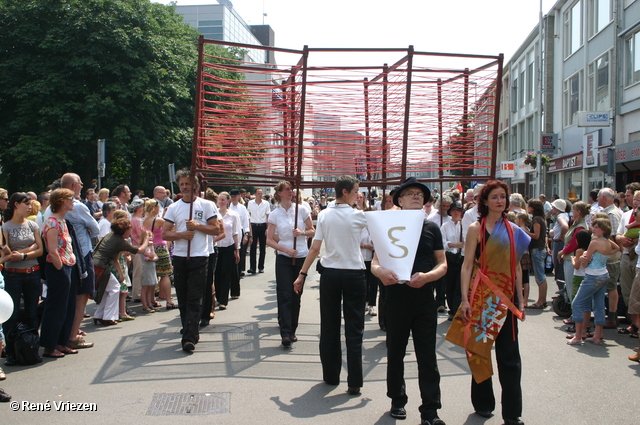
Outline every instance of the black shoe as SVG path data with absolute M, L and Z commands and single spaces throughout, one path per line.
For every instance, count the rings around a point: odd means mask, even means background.
M 251 269 L 246 272 L 249 274 L 255 274 L 256 272 L 257 271 Z
M 390 416 L 396 419 L 406 419 L 407 415 L 406 411 L 404 407 L 393 407 L 392 405 L 390 412 Z
M 359 395 L 361 387 L 348 387 L 348 391 L 347 389 L 348 394 L 353 395 Z
M 477 410 L 476 409 L 475 413 L 480 416 L 484 418 L 490 418 L 494 415 L 493 414 L 491 411 Z
M 126 311 L 127 315 L 132 316 L 136 316 L 136 312 L 135 312 L 131 309 L 127 308 Z
M 8 394 L 2 389 L 0 389 L 0 402 L 8 402 L 11 400 L 11 396 Z
M 259 269 L 259 273 L 264 273 L 264 269 Z
M 505 419 L 505 425 L 524 425 L 524 423 L 520 418 L 517 418 L 513 419 Z
M 194 350 L 195 350 L 195 344 L 192 342 L 188 341 L 183 343 L 182 348 L 185 351 L 190 352 Z
M 17 364 L 15 358 L 11 356 L 7 356 L 7 357 L 5 361 L 5 365 L 8 366 L 13 366 Z
M 437 418 L 427 419 L 422 419 L 421 421 L 421 425 L 446 425 L 444 421 L 439 418 L 435 417 Z
M 245 274 L 244 272 L 240 272 L 240 276 L 242 277 L 246 275 Z
M 283 347 L 290 347 L 292 342 L 290 337 L 283 337 L 282 339 L 282 343 Z
M 211 320 L 204 319 L 203 318 L 200 322 L 199 326 L 201 327 L 205 327 L 209 325 L 210 321 Z
M 298 340 L 298 339 L 296 335 L 292 335 L 291 338 L 291 342 L 297 342 Z

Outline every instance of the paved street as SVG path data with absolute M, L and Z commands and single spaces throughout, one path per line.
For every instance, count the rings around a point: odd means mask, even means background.
M 305 289 L 298 338 L 292 349 L 281 348 L 277 322 L 273 250 L 269 249 L 266 273 L 243 278 L 241 299 L 231 301 L 226 311 L 216 311 L 216 318 L 201 333 L 201 339 L 193 355 L 181 351 L 178 310 L 163 311 L 145 315 L 136 303 L 137 320 L 110 327 L 95 327 L 88 318 L 83 325 L 95 347 L 57 360 L 47 358 L 39 365 L 28 367 L 4 367 L 8 379 L 0 384 L 18 402 L 51 403 L 51 412 L 12 411 L 9 403 L 0 404 L 0 422 L 6 424 L 57 423 L 78 424 L 151 423 L 282 424 L 393 424 L 397 421 L 388 416 L 389 400 L 385 394 L 386 357 L 384 333 L 380 331 L 375 317 L 366 316 L 364 351 L 365 384 L 359 397 L 346 394 L 346 369 L 338 388 L 322 383 L 318 351 L 319 318 L 317 274 L 311 272 Z M 548 308 L 529 314 L 526 321 L 520 324 L 520 347 L 523 363 L 524 421 L 528 424 L 622 424 L 636 421 L 639 404 L 636 393 L 628 391 L 640 385 L 640 366 L 626 359 L 638 342 L 613 330 L 605 331 L 606 345 L 567 346 L 561 320 Z M 439 416 L 449 424 L 502 424 L 499 403 L 496 417 L 487 420 L 473 414 L 469 396 L 471 379 L 463 350 L 443 340 L 450 323 L 442 313 L 438 330 L 438 352 L 443 406 Z M 410 342 L 406 364 L 408 411 L 407 425 L 419 424 L 419 395 L 414 352 Z M 170 401 L 151 401 L 171 393 L 181 395 L 192 413 L 175 416 L 151 416 L 165 409 L 176 408 Z M 96 403 L 97 412 L 56 412 L 54 402 Z M 495 378 L 494 388 L 499 401 L 500 389 Z M 531 297 L 534 301 L 537 293 L 533 287 Z M 210 410 L 205 414 L 196 413 L 200 410 Z

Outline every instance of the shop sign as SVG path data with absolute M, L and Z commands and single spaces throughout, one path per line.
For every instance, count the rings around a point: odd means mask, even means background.
M 543 154 L 552 155 L 557 154 L 558 142 L 558 135 L 554 133 L 550 134 L 541 134 L 541 151 Z
M 552 159 L 549 166 L 547 168 L 547 172 L 556 172 L 575 169 L 582 168 L 583 164 L 583 152 L 559 158 Z
M 601 136 L 601 131 L 600 130 L 590 133 L 584 135 L 583 143 L 584 151 L 584 168 L 590 168 L 598 166 L 599 160 L 598 151 L 598 147 L 600 144 Z
M 626 143 L 615 147 L 615 163 L 622 163 L 632 161 L 640 160 L 640 141 L 633 141 L 635 142 Z
M 516 175 L 516 162 L 514 161 L 502 161 L 501 164 L 500 177 L 503 178 L 514 178 Z

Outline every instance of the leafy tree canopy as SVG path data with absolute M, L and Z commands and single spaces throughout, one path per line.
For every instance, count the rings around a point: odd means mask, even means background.
M 198 32 L 184 23 L 173 7 L 142 0 L 0 0 L 0 122 L 0 164 L 2 168 L 2 182 L 11 192 L 17 190 L 40 190 L 65 172 L 74 171 L 87 181 L 97 176 L 97 139 L 107 139 L 107 183 L 113 185 L 123 182 L 134 188 L 151 189 L 155 184 L 168 183 L 167 163 L 176 163 L 177 168 L 190 165 Z M 220 55 L 233 55 L 218 47 Z

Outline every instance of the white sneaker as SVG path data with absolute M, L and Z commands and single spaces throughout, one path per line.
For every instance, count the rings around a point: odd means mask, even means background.
M 377 316 L 376 306 L 371 306 L 368 311 L 369 315 L 373 316 Z

